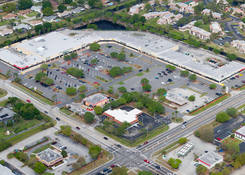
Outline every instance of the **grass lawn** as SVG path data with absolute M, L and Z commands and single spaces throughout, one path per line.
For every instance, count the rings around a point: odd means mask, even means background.
M 7 78 L 4 74 L 0 73 L 0 79 L 6 80 Z
M 34 150 L 33 153 L 37 153 L 41 152 L 46 149 L 51 147 L 51 144 L 46 144 Z
M 94 169 L 97 167 L 102 166 L 100 165 L 104 164 L 112 159 L 112 156 L 107 152 L 103 150 L 103 154 L 95 161 L 90 163 L 83 167 L 79 169 L 74 171 L 75 172 L 73 172 L 68 175 L 76 175 L 85 174 L 85 173 Z
M 0 22 L 0 26 L 6 25 L 10 22 L 7 20 L 2 21 Z
M 154 130 L 149 132 L 147 136 L 142 136 L 138 138 L 133 142 L 131 142 L 127 140 L 116 136 L 108 133 L 101 128 L 100 127 L 96 127 L 96 131 L 97 130 L 114 139 L 123 144 L 127 146 L 132 147 L 136 146 L 148 140 L 153 138 L 158 135 L 168 130 L 170 128 L 166 125 L 163 125 Z
M 14 134 L 12 133 L 16 133 L 16 134 L 27 129 L 36 125 L 40 123 L 41 123 L 41 121 L 34 119 L 36 120 L 25 120 L 21 119 L 23 120 L 18 121 L 20 122 L 14 123 L 12 127 L 0 127 L 0 138 L 6 138 L 12 135 Z M 5 133 L 8 129 L 9 130 L 11 134 L 7 136 L 6 137 Z
M 138 73 L 137 72 L 136 76 L 143 76 L 145 74 L 142 72 Z
M 7 95 L 7 91 L 3 89 L 0 88 L 0 98 L 1 98 Z
M 35 16 L 39 13 L 38 12 L 32 11 L 32 12 L 26 15 L 26 16 L 31 17 Z
M 216 100 L 211 102 L 204 106 L 198 109 L 197 110 L 190 113 L 192 115 L 196 115 L 200 113 L 213 106 L 214 106 L 228 98 L 230 95 L 227 94 L 227 95 L 222 96 Z
M 45 124 L 43 124 L 35 128 L 33 128 L 25 132 L 13 137 L 7 140 L 13 145 L 27 138 L 28 137 L 29 137 L 48 128 L 52 126 L 48 126 L 46 122 Z
M 121 81 L 117 83 L 120 85 L 123 85 L 125 83 Z
M 34 92 L 26 87 L 20 84 L 13 82 L 13 84 L 19 88 L 21 90 L 29 94 L 34 97 L 35 97 L 41 101 L 49 105 L 54 105 L 54 102 L 51 100 L 39 94 Z
M 60 111 L 66 114 L 67 115 L 71 115 L 72 113 L 73 112 L 68 109 L 64 107 L 63 107 L 59 109 L 61 110 Z
M 4 107 L 8 100 L 7 99 L 0 102 L 0 107 Z

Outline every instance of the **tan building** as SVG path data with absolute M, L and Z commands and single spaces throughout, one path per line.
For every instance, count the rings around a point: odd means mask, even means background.
M 98 94 L 94 94 L 83 99 L 83 104 L 88 107 L 94 108 L 96 106 L 101 106 L 101 107 L 108 103 L 109 101 L 109 99 L 107 98 L 108 97 L 100 93 L 96 93 Z
M 244 53 L 245 53 L 245 41 L 243 40 L 233 40 L 231 43 L 232 46 L 238 49 L 239 52 Z
M 213 33 L 217 33 L 222 32 L 222 29 L 218 22 L 211 22 L 210 27 L 210 31 Z
M 57 151 L 53 150 L 49 148 L 47 148 L 47 149 L 37 154 L 36 153 L 36 158 L 45 165 L 49 167 L 50 167 L 61 161 L 63 161 L 63 158 L 61 154 Z
M 192 22 L 184 26 L 179 28 L 180 31 L 185 32 L 183 31 L 188 31 L 190 34 L 195 36 L 203 40 L 207 40 L 210 39 L 211 33 L 206 31 L 205 30 L 195 26 L 194 25 L 196 21 L 192 21 Z
M 7 20 L 16 19 L 17 17 L 17 15 L 12 13 L 10 13 L 2 17 L 3 20 Z
M 142 4 L 137 4 L 133 6 L 129 9 L 129 14 L 131 15 L 138 14 L 140 10 L 144 9 L 145 5 L 146 4 L 140 3 Z

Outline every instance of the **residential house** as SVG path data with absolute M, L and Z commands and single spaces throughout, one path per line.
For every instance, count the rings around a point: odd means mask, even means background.
M 43 17 L 42 21 L 43 20 L 45 22 L 51 22 L 49 23 L 54 22 L 55 22 L 55 21 L 57 17 L 53 15 L 51 16 L 47 16 Z
M 32 27 L 43 24 L 44 23 L 40 20 L 31 20 L 33 21 L 28 21 L 28 25 L 29 23 Z
M 190 13 L 194 14 L 194 9 L 192 5 L 188 5 L 185 3 L 180 2 L 178 3 L 171 3 L 167 4 L 171 7 L 169 8 L 173 10 L 178 10 L 179 12 L 186 13 Z
M 13 27 L 14 30 L 18 30 L 27 31 L 31 29 L 31 26 L 28 24 L 20 24 L 18 25 Z
M 204 9 L 202 12 L 203 15 L 208 15 L 208 17 L 211 13 L 211 10 L 209 9 Z
M 172 13 L 168 13 L 170 14 L 167 14 L 161 17 L 157 22 L 159 24 L 173 24 L 177 21 L 181 19 L 183 16 L 184 15 L 180 14 L 175 15 Z
M 210 31 L 213 33 L 217 33 L 222 32 L 222 29 L 219 23 L 217 22 L 211 22 L 210 27 Z
M 80 13 L 81 12 L 85 10 L 86 9 L 82 7 L 78 7 L 74 9 L 73 8 L 72 13 L 75 14 Z
M 61 18 L 70 16 L 72 13 L 72 11 L 65 11 L 61 13 L 57 13 L 57 16 Z
M 188 31 L 190 34 L 195 36 L 201 39 L 206 40 L 210 39 L 211 33 L 207 31 L 205 31 L 205 30 L 195 26 L 194 25 L 196 21 L 192 21 L 192 22 L 184 26 L 179 28 L 180 31 L 185 32 L 183 31 Z
M 171 14 L 172 13 L 168 11 L 164 11 L 162 12 L 150 12 L 143 15 L 145 18 L 147 20 L 158 17 L 162 17 L 166 15 Z
M 142 4 L 137 4 L 133 6 L 129 9 L 129 14 L 131 15 L 138 14 L 140 10 L 144 9 L 145 5 L 146 4 L 140 3 Z
M 221 4 L 227 5 L 228 4 L 227 0 L 216 0 L 217 5 L 219 3 L 223 3 Z
M 245 23 L 243 22 L 239 22 L 239 27 L 241 30 L 245 30 Z
M 15 19 L 17 18 L 17 15 L 12 13 L 9 13 L 1 18 L 4 20 L 8 20 Z
M 0 28 L 0 36 L 5 36 L 9 35 L 13 33 L 13 30 L 11 29 L 6 28 L 2 28 L 1 30 Z
M 20 10 L 18 13 L 19 16 L 23 16 L 28 14 L 33 10 L 29 9 L 25 9 L 27 10 Z
M 233 40 L 231 43 L 232 46 L 238 49 L 239 52 L 244 53 L 245 53 L 245 41 L 243 40 Z
M 222 14 L 216 12 L 212 12 L 212 17 L 216 19 L 221 19 L 222 18 Z
M 42 12 L 42 6 L 32 6 L 31 9 L 33 11 L 40 13 Z

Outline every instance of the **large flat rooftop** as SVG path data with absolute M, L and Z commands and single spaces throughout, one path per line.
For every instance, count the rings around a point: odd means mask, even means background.
M 163 37 L 145 32 L 127 31 L 97 31 L 85 30 L 77 31 L 65 29 L 67 30 L 53 32 L 34 38 L 20 42 L 4 48 L 0 49 L 0 59 L 5 62 L 13 66 L 23 69 L 33 66 L 63 55 L 68 52 L 87 46 L 91 43 L 99 41 L 115 41 L 128 46 L 137 50 L 173 64 L 199 74 L 215 81 L 220 82 L 240 71 L 245 68 L 243 64 L 235 61 L 227 62 L 221 66 L 216 67 L 206 63 L 205 60 L 199 60 L 198 56 L 194 57 L 190 55 L 187 55 L 180 51 L 180 47 L 181 43 L 169 40 Z M 208 55 L 205 50 L 195 49 L 196 52 L 204 52 L 204 55 Z

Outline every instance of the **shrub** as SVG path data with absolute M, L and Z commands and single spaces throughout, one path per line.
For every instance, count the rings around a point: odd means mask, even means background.
M 93 114 L 90 112 L 86 112 L 84 115 L 84 119 L 86 123 L 90 124 L 94 122 L 94 114 Z
M 196 96 L 192 95 L 188 97 L 188 100 L 192 102 L 195 101 L 195 97 Z
M 100 45 L 97 43 L 93 43 L 91 44 L 90 44 L 89 48 L 91 49 L 89 50 L 96 51 L 100 50 Z
M 197 78 L 195 74 L 191 74 L 189 77 L 189 80 L 192 81 L 196 81 Z
M 66 72 L 71 75 L 77 78 L 83 78 L 84 76 L 83 70 L 73 67 L 71 67 L 67 69 Z
M 179 165 L 183 162 L 179 159 L 170 158 L 168 161 L 168 163 L 172 168 L 177 169 L 179 168 Z
M 186 143 L 187 142 L 187 138 L 183 137 L 179 139 L 178 142 L 178 143 L 182 145 Z
M 66 94 L 70 96 L 72 96 L 76 95 L 77 91 L 76 88 L 72 87 L 68 87 L 66 90 Z
M 211 89 L 216 89 L 217 88 L 216 84 L 210 84 L 209 87 Z
M 226 121 L 230 120 L 230 116 L 225 112 L 221 112 L 217 114 L 216 117 L 216 121 L 222 123 L 226 122 Z

